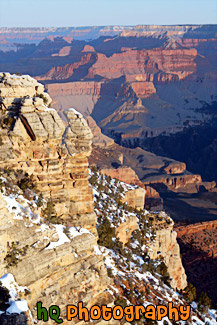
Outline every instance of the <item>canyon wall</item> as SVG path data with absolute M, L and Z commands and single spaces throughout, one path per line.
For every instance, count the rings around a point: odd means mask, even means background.
M 44 211 L 31 200 L 29 201 L 20 194 L 18 188 L 4 190 L 0 195 L 0 250 L 1 258 L 0 277 L 8 272 L 13 274 L 19 285 L 27 286 L 30 291 L 28 296 L 22 295 L 27 301 L 34 318 L 36 314 L 34 308 L 37 301 L 41 301 L 46 308 L 52 304 L 58 304 L 62 310 L 67 303 L 75 304 L 82 299 L 87 307 L 96 304 L 113 304 L 114 297 L 109 290 L 112 280 L 108 278 L 103 256 L 100 252 L 97 243 L 96 220 L 94 209 L 93 193 L 88 181 L 89 174 L 87 157 L 91 154 L 92 134 L 85 119 L 74 109 L 66 110 L 67 126 L 60 118 L 55 110 L 47 106 L 51 101 L 50 97 L 44 92 L 44 87 L 35 80 L 28 76 L 20 76 L 0 73 L 1 119 L 2 126 L 0 137 L 1 141 L 0 150 L 0 168 L 5 174 L 11 170 L 32 175 L 38 190 L 47 201 L 51 200 L 54 204 L 56 216 L 62 223 L 53 225 L 46 221 L 46 217 L 40 217 Z M 163 217 L 164 222 L 159 225 L 157 221 L 155 225 L 156 237 L 152 247 L 150 242 L 151 258 L 162 257 L 168 267 L 168 271 L 172 279 L 171 285 L 175 288 L 185 288 L 186 280 L 179 253 L 179 249 L 171 220 L 167 223 Z M 125 199 L 130 205 L 139 210 L 144 208 L 145 189 L 139 187 L 127 192 Z M 138 229 L 137 218 L 130 218 L 117 229 L 117 235 L 124 244 L 128 241 L 133 230 Z M 16 250 L 26 251 L 16 262 L 16 266 L 9 260 L 11 247 Z M 63 233 L 66 226 L 69 233 Z M 134 179 L 138 179 L 133 171 Z M 110 324 L 119 324 L 115 321 Z
M 86 304 L 90 306 L 99 302 L 107 304 L 112 303 L 113 299 L 106 289 L 112 281 L 108 278 L 102 255 L 97 253 L 96 216 L 93 209 L 93 194 L 88 182 L 89 172 L 87 158 L 91 151 L 92 134 L 86 122 L 80 114 L 74 110 L 66 111 L 69 126 L 65 126 L 54 109 L 48 108 L 44 103 L 45 97 L 48 104 L 51 100 L 43 91 L 43 86 L 28 76 L 20 77 L 2 73 L 0 77 L 1 115 L 9 114 L 13 120 L 10 129 L 1 129 L 0 166 L 3 170 L 22 170 L 30 175 L 33 174 L 38 189 L 47 201 L 51 199 L 55 206 L 56 213 L 64 225 L 68 225 L 72 232 L 66 236 L 61 225 L 52 226 L 39 217 L 41 210 L 32 203 L 28 206 L 27 201 L 19 193 L 7 195 L 0 193 L 0 243 L 1 263 L 0 276 L 8 272 L 12 273 L 19 284 L 29 288 L 30 293 L 26 298 L 35 319 L 35 305 L 37 301 L 42 301 L 43 305 L 48 307 L 52 304 L 58 304 L 64 311 L 66 303 L 76 303 L 81 300 Z M 26 252 L 16 266 L 7 263 L 6 257 L 13 242 L 20 249 L 26 248 Z

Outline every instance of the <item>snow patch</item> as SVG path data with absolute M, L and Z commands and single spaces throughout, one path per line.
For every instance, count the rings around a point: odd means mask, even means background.
M 64 232 L 64 228 L 66 228 L 62 225 L 54 225 L 54 226 L 56 229 L 57 234 L 59 238 L 58 241 L 54 242 L 52 242 L 44 249 L 48 250 L 53 249 L 59 246 L 65 244 L 63 243 L 67 243 L 71 241 L 70 240 L 66 235 Z
M 74 112 L 77 116 L 82 117 L 83 117 L 81 113 L 79 112 L 74 108 L 70 108 L 67 110 Z

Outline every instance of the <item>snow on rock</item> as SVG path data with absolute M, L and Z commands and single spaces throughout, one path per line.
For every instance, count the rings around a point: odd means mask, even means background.
M 23 312 L 27 312 L 29 310 L 28 305 L 26 300 L 22 299 L 22 300 L 15 301 L 11 302 L 11 303 L 10 307 L 5 311 L 10 314 L 15 313 L 19 314 Z
M 96 255 L 102 255 L 101 251 L 100 250 L 98 245 L 95 245 L 94 247 L 94 251 Z
M 69 235 L 67 236 L 64 232 L 65 226 L 61 225 L 54 225 L 55 229 L 56 227 L 56 232 L 58 236 L 58 241 L 52 242 L 44 249 L 53 249 L 57 247 L 66 243 L 69 243 L 71 238 L 85 234 L 89 234 L 92 236 L 94 236 L 91 232 L 84 228 L 76 227 L 72 227 L 68 229 L 69 231 Z
M 46 111 L 57 111 L 53 108 L 50 108 L 44 105 L 46 107 L 45 110 Z
M 11 194 L 8 196 L 4 194 L 3 195 L 3 199 L 6 201 L 8 210 L 12 214 L 14 214 L 14 219 L 18 220 L 22 220 L 25 218 L 29 218 L 30 221 L 35 224 L 39 224 L 41 219 L 39 215 L 32 212 L 29 206 L 31 204 L 34 206 L 32 207 L 36 207 L 36 206 L 35 202 L 31 201 L 31 202 L 23 197 L 22 195 L 16 195 Z M 20 203 L 18 202 L 22 202 L 22 204 Z
M 15 313 L 20 314 L 20 313 L 29 311 L 28 305 L 26 300 L 22 299 L 23 300 L 19 300 L 19 296 L 18 293 L 21 292 L 26 292 L 24 291 L 29 289 L 27 287 L 19 286 L 16 282 L 13 275 L 11 273 L 7 273 L 0 278 L 0 281 L 3 287 L 7 288 L 9 291 L 10 296 L 8 304 L 9 306 L 6 311 L 9 314 Z M 0 313 L 3 313 L 2 310 Z
M 27 288 L 28 287 L 23 287 L 18 285 L 15 280 L 13 275 L 10 273 L 8 273 L 6 274 L 0 278 L 0 282 L 1 282 L 3 287 L 6 287 L 9 291 L 10 297 L 11 295 L 11 300 L 15 300 L 18 296 L 18 292 L 24 292 Z
M 41 224 L 41 225 L 40 229 L 37 229 L 36 232 L 44 232 L 46 230 L 50 229 L 48 225 L 44 224 Z
M 82 114 L 79 112 L 74 108 L 70 108 L 67 110 L 74 112 L 77 116 L 82 117 Z
M 66 228 L 62 225 L 54 225 L 54 226 L 56 229 L 57 234 L 59 238 L 58 241 L 54 242 L 52 242 L 44 249 L 53 249 L 59 246 L 64 244 L 65 243 L 70 242 L 70 240 L 66 235 L 64 232 L 64 228 Z
M 71 238 L 82 235 L 86 233 L 92 235 L 90 236 L 94 236 L 91 232 L 84 228 L 76 227 L 71 227 L 70 229 L 69 227 L 70 238 Z

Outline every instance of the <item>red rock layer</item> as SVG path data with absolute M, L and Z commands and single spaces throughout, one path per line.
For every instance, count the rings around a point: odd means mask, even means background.
M 182 49 L 174 50 L 154 49 L 152 50 L 130 50 L 125 52 L 113 54 L 111 57 L 107 57 L 103 54 L 99 54 L 96 63 L 89 70 L 88 77 L 93 78 L 96 74 L 109 79 L 118 78 L 124 75 L 140 74 L 144 75 L 145 80 L 149 81 L 153 81 L 154 75 L 160 71 L 166 73 L 177 75 L 179 79 L 181 79 L 193 73 L 196 68 L 196 64 L 194 61 L 197 55 L 197 49 Z M 159 81 L 163 78 L 162 77 L 158 77 Z
M 80 61 L 71 64 L 67 64 L 64 66 L 58 66 L 54 67 L 43 76 L 36 78 L 39 80 L 58 80 L 67 79 L 71 77 L 74 74 L 75 70 L 84 65 L 94 60 L 95 55 L 94 55 L 90 53 L 83 55 Z

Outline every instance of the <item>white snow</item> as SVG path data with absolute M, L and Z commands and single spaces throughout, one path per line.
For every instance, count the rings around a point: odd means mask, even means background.
M 43 232 L 48 229 L 49 229 L 49 226 L 45 224 L 41 224 L 41 225 L 40 229 L 37 229 L 36 232 Z
M 27 312 L 29 310 L 28 305 L 26 300 L 22 299 L 23 300 L 19 300 L 11 302 L 11 303 L 10 307 L 5 311 L 10 314 L 15 313 L 19 314 L 23 312 Z
M 62 225 L 54 225 L 54 226 L 56 229 L 57 234 L 59 238 L 58 241 L 54 242 L 52 242 L 45 248 L 46 250 L 49 249 L 53 249 L 59 246 L 64 244 L 65 243 L 70 242 L 70 239 L 66 236 L 67 235 L 63 232 L 65 227 Z
M 53 108 L 51 108 L 47 107 L 46 106 L 45 111 L 57 111 Z
M 31 202 L 23 197 L 22 195 L 18 195 L 16 196 L 12 194 L 11 194 L 8 196 L 4 194 L 3 193 L 3 198 L 6 202 L 7 203 L 7 207 L 10 213 L 14 214 L 14 219 L 19 220 L 23 220 L 23 218 L 29 218 L 30 221 L 35 224 L 39 224 L 41 219 L 39 215 L 38 214 L 34 214 L 29 207 L 30 203 L 34 206 L 36 206 L 34 202 Z M 22 201 L 22 204 L 18 202 L 18 199 L 21 203 Z
M 10 296 L 8 304 L 9 306 L 6 311 L 8 314 L 16 313 L 20 314 L 21 312 L 25 312 L 29 311 L 30 316 L 31 318 L 31 314 L 29 310 L 27 302 L 25 299 L 19 300 L 19 296 L 18 293 L 20 292 L 24 292 L 28 289 L 27 287 L 19 286 L 16 282 L 13 275 L 10 273 L 8 273 L 6 274 L 0 278 L 0 282 L 1 282 L 3 287 L 7 288 L 9 291 Z M 4 313 L 2 312 L 0 311 L 0 313 Z
M 96 255 L 102 255 L 101 251 L 100 250 L 98 245 L 94 245 L 94 251 Z
M 89 235 L 94 236 L 91 232 L 84 228 L 76 227 L 71 227 L 70 229 L 69 227 L 70 237 L 71 238 L 82 235 L 86 233 L 87 234 L 91 234 Z
M 15 300 L 18 296 L 17 292 L 24 292 L 27 287 L 23 287 L 18 285 L 15 280 L 13 275 L 10 273 L 8 273 L 4 275 L 0 278 L 0 281 L 4 287 L 6 287 L 9 291 L 10 297 L 11 295 L 11 300 Z
M 81 113 L 79 112 L 74 108 L 70 108 L 67 110 L 72 111 L 78 116 L 81 117 L 83 117 Z

